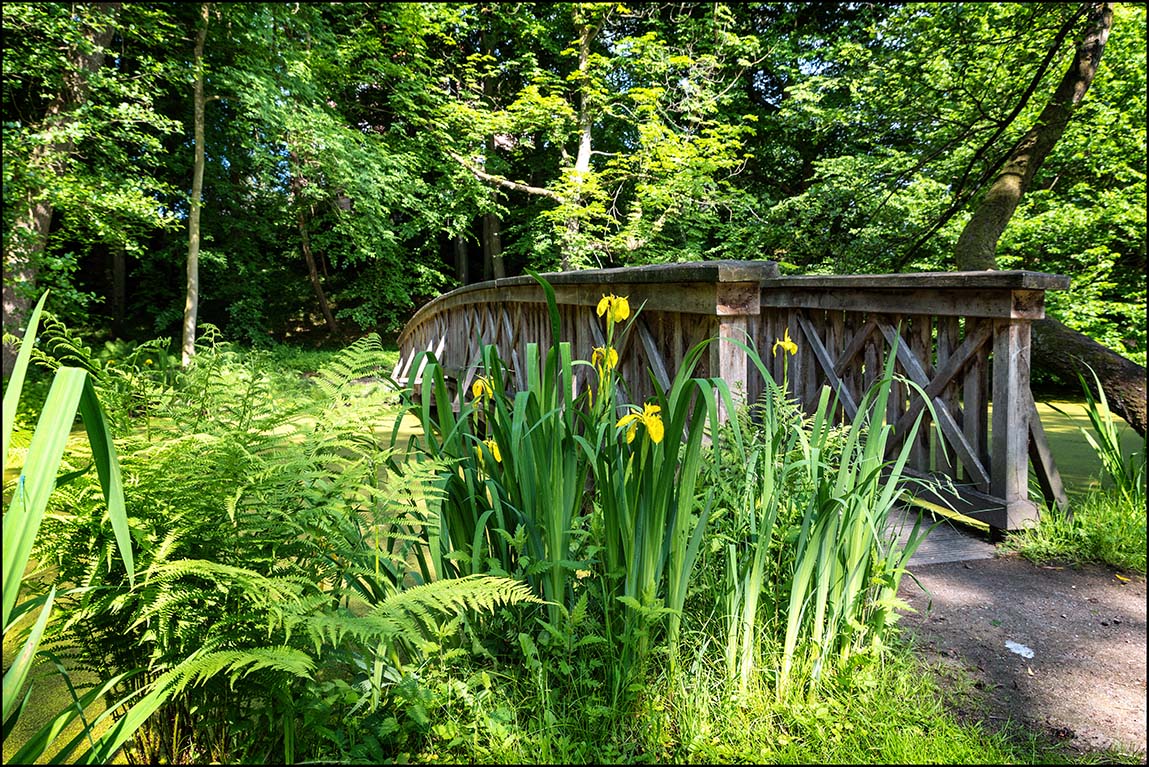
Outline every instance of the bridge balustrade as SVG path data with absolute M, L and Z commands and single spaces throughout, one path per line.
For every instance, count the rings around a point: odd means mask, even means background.
M 889 451 L 899 450 L 914 419 L 925 409 L 923 425 L 910 451 L 910 475 L 940 477 L 952 487 L 914 493 L 920 501 L 944 504 L 999 531 L 1023 527 L 1038 518 L 1038 508 L 1029 497 L 1030 462 L 1045 496 L 1063 506 L 1066 500 L 1030 390 L 1030 326 L 1044 315 L 1044 291 L 1069 287 L 1067 277 L 1027 271 L 959 272 L 838 276 L 781 276 L 776 263 L 765 261 L 715 261 L 543 274 L 554 289 L 560 316 L 561 341 L 570 341 L 575 358 L 590 360 L 593 347 L 605 345 L 604 322 L 594 311 L 604 293 L 627 297 L 632 309 L 643 308 L 625 335 L 615 339 L 621 373 L 639 403 L 653 394 L 652 376 L 665 389 L 689 350 L 697 343 L 715 337 L 695 374 L 720 377 L 745 401 L 755 401 L 763 391 L 763 379 L 738 347 L 721 339 L 751 340 L 777 382 L 786 381 L 789 395 L 811 410 L 825 384 L 839 395 L 839 415 L 852 419 L 864 392 L 881 372 L 881 361 L 897 343 L 897 373 L 923 388 L 935 411 L 941 439 L 935 438 L 929 411 L 915 388 L 896 382 L 885 415 L 895 429 Z M 420 382 L 427 350 L 455 377 L 460 397 L 478 374 L 483 345 L 495 344 L 517 387 L 525 387 L 524 352 L 528 342 L 545 348 L 553 342 L 544 290 L 532 277 L 522 276 L 465 286 L 435 299 L 417 312 L 399 337 L 400 357 L 394 373 L 397 380 Z M 798 353 L 772 355 L 771 348 L 789 332 Z M 590 370 L 580 367 L 575 386 L 589 386 Z

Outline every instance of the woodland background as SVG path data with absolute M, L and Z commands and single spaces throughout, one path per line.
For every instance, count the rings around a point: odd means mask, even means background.
M 1135 4 L 643 3 L 5 3 L 3 55 L 4 328 L 15 333 L 37 295 L 51 287 L 53 312 L 95 339 L 193 335 L 198 318 L 242 343 L 343 339 L 370 331 L 395 334 L 418 305 L 457 285 L 534 269 L 547 270 L 713 259 L 774 259 L 790 272 L 863 273 L 955 269 L 960 235 L 1070 75 L 1093 33 L 1096 61 L 1064 130 L 1031 169 L 1008 225 L 990 244 L 991 266 L 1068 274 L 1072 288 L 1047 296 L 1049 315 L 1142 367 L 1146 352 L 1146 10 Z

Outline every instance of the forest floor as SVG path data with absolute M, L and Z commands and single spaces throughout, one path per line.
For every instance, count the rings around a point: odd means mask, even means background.
M 1081 754 L 1107 750 L 1127 755 L 1129 763 L 1146 763 L 1146 577 L 1126 574 L 1102 566 L 1040 566 L 1011 553 L 990 559 L 923 565 L 909 568 L 915 578 L 904 578 L 900 594 L 916 611 L 901 618 L 921 655 L 937 669 L 956 715 L 998 729 L 1015 726 L 1044 735 Z

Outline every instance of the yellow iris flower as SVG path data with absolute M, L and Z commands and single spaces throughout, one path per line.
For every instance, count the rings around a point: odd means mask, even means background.
M 785 332 L 784 339 L 777 341 L 774 345 L 772 349 L 773 356 L 777 356 L 779 345 L 786 352 L 794 356 L 798 350 L 797 345 L 790 339 L 788 327 Z
M 478 376 L 472 385 L 471 389 L 474 400 L 478 401 L 485 397 L 489 398 L 493 396 L 493 388 L 489 379 L 483 376 Z
M 492 439 L 487 439 L 482 442 L 488 449 L 497 464 L 502 462 L 501 455 L 497 442 Z M 480 447 L 476 446 L 476 452 L 481 462 L 482 459 L 482 452 Z
M 630 309 L 627 297 L 619 297 L 612 294 L 610 295 L 604 295 L 597 306 L 597 315 L 601 317 L 606 313 L 610 321 L 615 323 L 623 321 L 630 315 Z
M 628 425 L 626 436 L 628 444 L 633 442 L 639 422 L 644 426 L 649 437 L 655 443 L 660 443 L 664 436 L 664 426 L 660 414 L 660 406 L 652 404 L 646 404 L 641 412 L 635 411 L 624 416 L 616 423 L 616 429 Z
M 606 372 L 615 368 L 618 362 L 618 355 L 616 350 L 611 347 L 594 347 L 592 354 L 592 363 L 601 375 L 605 375 Z

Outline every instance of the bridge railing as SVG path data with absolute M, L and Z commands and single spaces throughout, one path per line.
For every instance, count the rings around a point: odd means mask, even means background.
M 917 390 L 897 382 L 888 403 L 887 420 L 896 427 L 890 450 L 901 448 L 909 425 L 925 409 L 923 426 L 910 451 L 911 472 L 949 480 L 954 492 L 916 492 L 920 500 L 944 503 L 997 529 L 1017 529 L 1037 519 L 1037 507 L 1029 497 L 1029 461 L 1046 497 L 1064 505 L 1065 499 L 1029 386 L 1030 323 L 1044 316 L 1044 291 L 1069 287 L 1066 277 L 1025 271 L 838 276 L 781 276 L 774 262 L 717 261 L 548 274 L 560 313 L 562 340 L 571 342 L 575 358 L 590 359 L 593 348 L 604 344 L 603 323 L 594 310 L 604 294 L 627 296 L 632 308 L 644 307 L 627 335 L 615 339 L 621 373 L 637 402 L 653 394 L 651 375 L 665 388 L 692 345 L 709 338 L 751 339 L 777 382 L 786 381 L 790 395 L 811 409 L 825 383 L 838 392 L 841 414 L 853 418 L 862 394 L 880 373 L 880 362 L 897 341 L 897 372 L 924 389 L 933 406 L 942 437 L 933 437 L 930 414 Z M 437 298 L 418 311 L 400 335 L 395 379 L 419 382 L 422 371 L 415 363 L 419 351 L 431 351 L 456 380 L 459 397 L 477 376 L 483 345 L 496 344 L 518 388 L 525 385 L 521 362 L 527 343 L 552 344 L 545 294 L 533 277 L 517 277 L 467 286 Z M 752 402 L 763 392 L 762 378 L 737 345 L 718 341 L 703 358 L 695 375 L 722 377 L 734 391 Z M 788 332 L 798 349 L 795 355 L 771 355 L 771 347 Z M 575 385 L 587 386 L 589 371 L 582 368 Z

